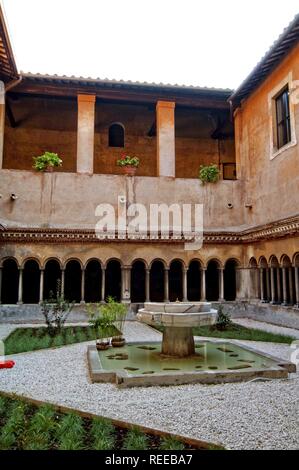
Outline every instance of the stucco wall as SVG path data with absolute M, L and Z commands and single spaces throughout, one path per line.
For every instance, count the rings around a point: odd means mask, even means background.
M 291 72 L 293 80 L 299 80 L 299 45 L 291 53 L 263 84 L 242 105 L 235 117 L 236 150 L 238 177 L 245 182 L 246 201 L 253 204 L 253 208 L 248 211 L 246 218 L 250 225 L 257 225 L 281 219 L 298 213 L 299 203 L 299 149 L 298 144 L 289 148 L 270 160 L 270 139 L 272 130 L 270 126 L 271 115 L 268 102 L 268 96 Z M 295 105 L 294 109 L 297 140 L 299 139 L 299 105 Z
M 238 181 L 223 181 L 210 185 L 202 185 L 198 179 L 176 179 L 164 177 L 131 177 L 112 175 L 82 175 L 58 172 L 50 173 L 39 173 L 32 171 L 0 170 L 0 184 L 2 196 L 0 203 L 1 220 L 9 226 L 30 227 L 94 228 L 95 224 L 98 219 L 95 215 L 95 209 L 99 203 L 109 203 L 116 207 L 118 202 L 118 195 L 125 195 L 128 203 L 141 203 L 149 207 L 149 204 L 158 203 L 172 204 L 177 203 L 204 204 L 204 229 L 230 229 L 240 230 L 244 222 L 244 210 L 242 190 L 242 184 Z M 19 197 L 15 202 L 9 198 L 13 192 Z M 233 204 L 233 209 L 226 208 L 228 203 Z

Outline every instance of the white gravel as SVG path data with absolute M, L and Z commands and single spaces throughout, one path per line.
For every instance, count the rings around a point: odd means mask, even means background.
M 232 449 L 299 449 L 299 374 L 292 374 L 288 380 L 229 384 L 209 386 L 203 385 L 194 385 L 124 389 L 119 390 L 113 384 L 91 384 L 89 380 L 86 359 L 87 342 L 57 349 L 15 355 L 16 364 L 13 369 L 0 371 L 0 389 L 30 397 L 91 412 L 201 439 L 221 443 Z M 133 322 L 126 324 L 126 339 L 156 340 L 160 337 L 159 333 L 146 326 Z M 285 345 L 243 342 L 264 351 L 283 357 L 289 357 L 290 348 Z

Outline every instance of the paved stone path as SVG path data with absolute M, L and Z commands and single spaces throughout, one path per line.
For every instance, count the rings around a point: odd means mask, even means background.
M 297 329 L 288 328 L 279 326 L 272 324 L 258 321 L 247 318 L 242 318 L 236 319 L 234 318 L 233 320 L 235 324 L 236 323 L 245 327 L 261 330 L 272 333 L 282 334 L 288 336 L 292 336 L 298 339 L 299 339 L 299 330 Z

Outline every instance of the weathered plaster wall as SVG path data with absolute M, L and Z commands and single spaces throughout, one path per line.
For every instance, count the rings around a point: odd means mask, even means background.
M 148 206 L 154 203 L 164 203 L 169 205 L 176 203 L 204 204 L 204 230 L 213 229 L 240 230 L 244 222 L 244 207 L 241 181 L 220 181 L 214 185 L 202 185 L 198 179 L 175 179 L 164 177 L 131 177 L 112 175 L 85 175 L 56 172 L 52 173 L 43 173 L 9 170 L 0 170 L 0 189 L 2 196 L 0 203 L 1 220 L 9 226 L 22 227 L 94 228 L 95 224 L 98 219 L 95 215 L 95 209 L 99 203 L 109 203 L 117 208 L 118 196 L 126 196 L 128 203 L 140 203 Z M 19 197 L 15 202 L 9 198 L 13 192 Z M 227 203 L 233 204 L 233 209 L 228 209 Z
M 293 80 L 299 80 L 299 45 L 291 53 L 263 84 L 253 94 L 242 106 L 235 116 L 235 123 L 237 166 L 238 177 L 245 183 L 246 201 L 253 204 L 252 210 L 248 210 L 246 218 L 250 225 L 256 225 L 270 222 L 297 214 L 299 207 L 299 149 L 298 144 L 284 151 L 271 160 L 270 155 L 270 120 L 271 116 L 268 103 L 268 95 L 291 72 Z M 299 138 L 299 104 L 294 107 L 297 141 Z
M 13 112 L 17 127 L 11 127 L 7 118 L 5 127 L 3 167 L 14 169 L 31 170 L 33 163 L 32 157 L 40 155 L 47 151 L 58 153 L 63 159 L 63 167 L 56 171 L 72 172 L 76 171 L 77 124 L 77 104 L 75 100 L 65 100 L 30 98 L 23 97 L 15 101 L 11 101 L 10 105 Z

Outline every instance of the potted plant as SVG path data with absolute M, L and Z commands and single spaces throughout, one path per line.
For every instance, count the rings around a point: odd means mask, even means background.
M 201 164 L 199 172 L 199 178 L 202 182 L 203 184 L 207 182 L 210 183 L 214 183 L 218 181 L 220 172 L 218 166 L 215 164 L 211 164 L 206 166 Z
M 114 324 L 120 333 L 120 334 L 112 337 L 111 343 L 113 347 L 121 347 L 125 345 L 125 338 L 123 337 L 123 333 L 124 325 L 127 313 L 127 308 L 125 304 L 119 303 L 115 301 L 112 297 L 108 297 L 106 306 L 110 311 L 114 319 Z
M 87 309 L 89 316 L 89 323 L 96 331 L 97 336 L 96 345 L 97 350 L 105 350 L 109 348 L 110 344 L 110 340 L 115 330 L 114 326 L 115 316 L 113 309 L 109 308 L 109 305 L 92 305 L 88 304 Z
M 131 157 L 127 155 L 123 155 L 120 159 L 117 160 L 117 166 L 119 166 L 123 168 L 125 174 L 129 175 L 130 176 L 134 176 L 138 167 L 140 162 L 138 157 Z
M 62 161 L 60 157 L 55 153 L 50 152 L 46 152 L 42 155 L 37 157 L 33 157 L 34 163 L 33 168 L 38 171 L 43 172 L 52 172 L 54 169 L 54 167 L 58 167 L 62 165 Z

